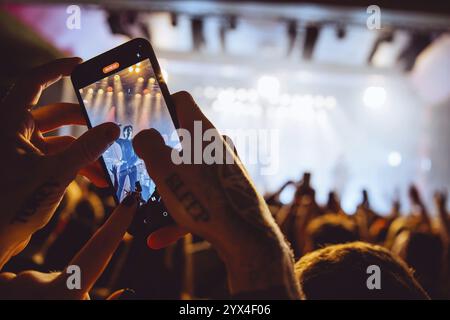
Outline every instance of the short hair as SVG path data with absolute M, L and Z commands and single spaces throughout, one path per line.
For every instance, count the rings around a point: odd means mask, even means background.
M 308 225 L 306 229 L 306 236 L 311 250 L 315 250 L 331 244 L 338 244 L 357 241 L 359 238 L 357 227 L 353 220 L 352 220 L 346 216 L 339 214 L 331 213 L 314 218 Z
M 397 236 L 397 238 L 392 248 L 392 251 L 400 256 L 410 267 L 414 269 L 415 275 L 419 283 L 425 288 L 432 298 L 438 298 L 441 293 L 440 288 L 441 279 L 444 261 L 444 246 L 440 236 L 432 232 L 416 231 L 409 231 L 405 230 Z
M 344 244 L 334 245 L 315 251 L 304 256 L 296 263 L 295 270 L 300 286 L 302 298 L 307 299 L 429 299 L 428 295 L 415 279 L 412 272 L 404 262 L 383 247 L 362 242 L 355 242 Z M 381 289 L 369 289 L 366 283 L 371 274 L 367 272 L 367 268 L 372 265 L 377 265 L 381 271 Z
M 395 219 L 390 225 L 388 229 L 384 245 L 386 248 L 391 249 L 395 241 L 397 236 L 401 233 L 406 230 L 415 230 L 419 229 L 423 222 L 421 217 L 417 216 L 400 216 Z

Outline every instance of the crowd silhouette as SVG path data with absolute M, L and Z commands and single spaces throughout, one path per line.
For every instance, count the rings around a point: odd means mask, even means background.
M 326 205 L 316 203 L 315 192 L 310 183 L 310 174 L 306 172 L 300 182 L 289 181 L 274 193 L 266 196 L 266 200 L 273 215 L 290 244 L 294 252 L 301 281 L 309 281 L 304 279 L 309 268 L 318 268 L 323 270 L 314 270 L 316 277 L 313 290 L 308 296 L 315 298 L 376 298 L 378 293 L 367 291 L 363 280 L 358 277 L 364 267 L 357 270 L 348 267 L 366 260 L 371 255 L 384 255 L 389 258 L 378 260 L 383 266 L 380 271 L 394 272 L 394 268 L 402 268 L 403 277 L 409 277 L 413 289 L 408 289 L 411 295 L 403 295 L 404 298 L 417 298 L 427 296 L 433 299 L 449 299 L 449 266 L 448 262 L 449 218 L 447 210 L 447 192 L 435 191 L 434 199 L 436 215 L 431 215 L 415 185 L 409 187 L 409 198 L 412 210 L 408 212 L 402 212 L 399 200 L 393 200 L 391 211 L 387 215 L 378 213 L 371 207 L 367 190 L 362 190 L 361 202 L 354 213 L 347 213 L 341 208 L 338 196 L 334 191 L 330 191 Z M 288 185 L 295 185 L 296 194 L 290 203 L 284 205 L 278 197 Z M 339 293 L 335 292 L 331 294 L 327 289 L 332 281 L 342 281 L 338 286 L 342 286 Z M 392 295 L 380 295 L 380 298 L 391 298 L 403 296 L 394 290 Z M 319 255 L 326 255 L 329 262 L 315 261 Z M 322 271 L 328 273 L 322 280 L 318 274 Z M 387 263 L 386 259 L 398 262 L 396 267 L 391 262 Z M 360 288 L 353 288 L 351 284 L 357 284 Z M 413 285 L 416 280 L 419 286 Z M 339 256 L 346 261 L 341 261 Z M 362 275 L 367 278 L 367 274 Z

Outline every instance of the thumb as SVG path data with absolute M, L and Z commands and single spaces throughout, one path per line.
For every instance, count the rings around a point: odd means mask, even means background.
M 163 138 L 157 130 L 152 129 L 142 131 L 135 136 L 133 140 L 133 146 L 137 155 L 144 160 L 149 174 L 155 181 L 157 185 L 160 185 L 162 181 L 169 173 L 174 171 L 174 167 L 175 165 L 172 160 L 173 153 L 178 152 L 166 145 Z
M 115 123 L 104 123 L 89 130 L 82 135 L 77 139 L 65 150 L 59 154 L 59 159 L 64 166 L 65 169 L 73 170 L 77 171 L 98 159 L 101 155 L 120 135 L 120 129 Z
M 189 231 L 182 227 L 178 225 L 172 225 L 161 228 L 155 231 L 147 237 L 147 246 L 152 249 L 157 250 L 166 247 L 175 242 L 189 233 Z

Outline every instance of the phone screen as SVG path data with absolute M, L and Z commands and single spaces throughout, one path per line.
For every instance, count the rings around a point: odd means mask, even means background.
M 149 176 L 144 163 L 136 154 L 133 148 L 132 141 L 133 136 L 144 129 L 153 128 L 159 131 L 168 145 L 175 147 L 179 146 L 179 142 L 172 119 L 166 104 L 156 76 L 149 59 L 145 59 L 78 90 L 83 100 L 91 125 L 95 126 L 107 122 L 113 122 L 119 125 L 121 131 L 120 136 L 103 154 L 103 160 L 118 200 L 122 201 L 129 191 L 141 190 L 142 198 L 147 201 L 155 190 L 155 184 Z

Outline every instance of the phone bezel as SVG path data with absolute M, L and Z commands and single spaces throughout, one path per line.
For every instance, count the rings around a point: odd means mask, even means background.
M 151 44 L 146 39 L 140 38 L 135 38 L 125 43 L 80 64 L 74 69 L 71 75 L 71 80 L 78 100 L 87 123 L 87 127 L 91 129 L 92 125 L 82 98 L 79 89 L 83 88 L 104 78 L 110 76 L 139 62 L 149 59 L 159 86 L 168 109 L 175 128 L 179 129 L 179 124 L 174 105 L 166 83 L 163 77 L 162 72 Z M 109 183 L 109 188 L 117 205 L 119 201 L 102 154 L 100 161 Z M 107 73 L 103 73 L 103 68 L 116 62 L 119 62 L 119 67 Z

